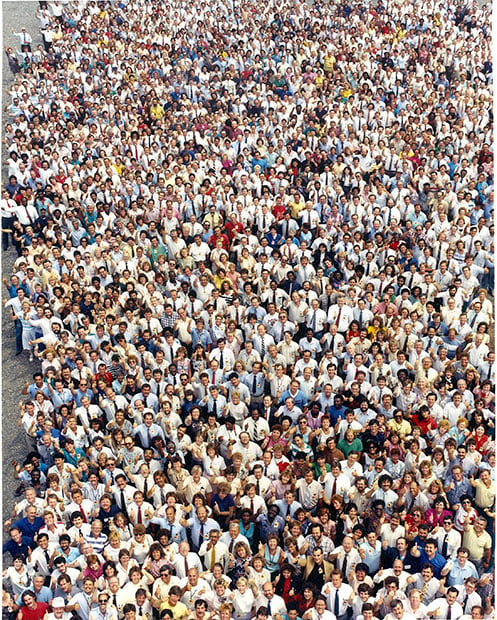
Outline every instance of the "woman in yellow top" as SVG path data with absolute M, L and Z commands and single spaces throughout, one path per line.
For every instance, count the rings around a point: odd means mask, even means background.
M 159 101 L 155 100 L 151 106 L 150 109 L 150 114 L 151 118 L 157 120 L 161 120 L 163 117 L 165 113 L 163 106 L 161 105 Z

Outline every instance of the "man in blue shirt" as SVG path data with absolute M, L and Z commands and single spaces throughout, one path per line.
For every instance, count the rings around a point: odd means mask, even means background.
M 446 567 L 446 570 L 442 572 L 446 575 L 448 570 L 447 583 L 450 586 L 462 586 L 467 578 L 472 577 L 479 580 L 479 578 L 476 568 L 473 563 L 469 561 L 469 551 L 464 547 L 460 547 L 457 552 L 457 560 L 449 562 Z
M 437 579 L 440 579 L 442 575 L 442 571 L 447 562 L 447 560 L 437 551 L 437 540 L 430 538 L 426 541 L 424 550 L 420 551 L 415 544 L 412 550 L 412 555 L 419 558 L 421 566 L 427 563 L 433 567 L 434 575 Z
M 30 544 L 30 542 L 34 540 L 35 536 L 41 527 L 45 525 L 43 518 L 36 516 L 36 508 L 32 506 L 27 507 L 25 512 L 26 516 L 15 523 L 13 527 L 17 528 L 23 534 L 23 540 Z

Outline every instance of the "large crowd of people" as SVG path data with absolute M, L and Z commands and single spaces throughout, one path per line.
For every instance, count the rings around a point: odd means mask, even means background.
M 493 132 L 490 3 L 392 0 L 323 2 L 106 0 L 53 1 L 34 4 L 43 42 L 28 27 L 14 33 L 20 44 L 4 49 L 12 75 L 4 129 L 7 174 L 1 201 L 3 251 L 17 253 L 12 271 L 4 279 L 16 350 L 33 363 L 19 405 L 18 425 L 27 449 L 13 464 L 17 490 L 4 535 L 3 616 L 5 620 L 343 620 L 477 620 L 494 618 L 495 419 L 493 166 Z

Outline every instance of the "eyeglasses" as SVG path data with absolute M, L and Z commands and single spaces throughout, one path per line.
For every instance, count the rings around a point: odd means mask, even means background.
M 99 604 L 104 604 L 108 602 L 108 599 L 101 599 L 97 602 L 99 602 Z

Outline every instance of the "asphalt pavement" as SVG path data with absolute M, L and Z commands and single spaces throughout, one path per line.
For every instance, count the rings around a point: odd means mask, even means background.
M 13 476 L 12 459 L 22 460 L 27 451 L 25 441 L 17 426 L 18 412 L 18 404 L 24 384 L 40 366 L 38 362 L 29 363 L 27 351 L 16 357 L 14 328 L 8 312 L 4 312 L 2 304 L 2 429 L 2 514 L 4 519 L 9 517 L 15 500 L 14 492 L 18 485 Z M 2 17 L 3 45 L 19 48 L 19 39 L 12 34 L 11 29 L 17 32 L 24 26 L 31 35 L 35 46 L 42 42 L 38 21 L 34 15 L 38 7 L 38 2 L 30 1 L 7 1 L 1 3 Z M 4 61 L 2 65 L 2 108 L 11 101 L 6 92 L 13 78 L 3 53 L 2 54 Z M 2 252 L 2 277 L 9 277 L 12 271 L 12 266 L 17 256 L 15 250 L 11 248 L 6 252 Z M 9 297 L 5 287 L 2 283 L 2 303 Z M 2 164 L 2 181 L 6 181 L 6 168 Z M 2 163 L 6 160 L 5 145 L 2 145 Z M 7 119 L 3 115 L 2 120 L 4 125 Z

